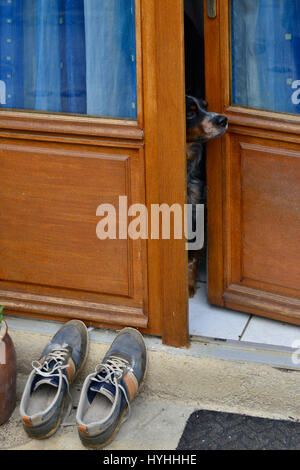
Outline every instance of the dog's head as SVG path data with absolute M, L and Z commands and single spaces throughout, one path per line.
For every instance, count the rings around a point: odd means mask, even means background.
M 187 139 L 188 142 L 206 142 L 214 138 L 222 136 L 228 128 L 228 121 L 226 116 L 207 111 L 208 104 L 204 101 L 188 95 L 186 97 L 186 117 Z

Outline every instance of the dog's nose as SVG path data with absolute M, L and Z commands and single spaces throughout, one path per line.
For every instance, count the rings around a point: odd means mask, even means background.
M 221 127 L 226 127 L 228 123 L 228 121 L 227 117 L 223 115 L 219 115 L 216 120 L 217 125 Z

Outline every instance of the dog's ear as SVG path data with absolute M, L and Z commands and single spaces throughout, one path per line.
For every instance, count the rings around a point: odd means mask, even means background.
M 186 95 L 186 109 L 187 109 L 192 105 L 194 104 L 194 98 L 192 96 Z

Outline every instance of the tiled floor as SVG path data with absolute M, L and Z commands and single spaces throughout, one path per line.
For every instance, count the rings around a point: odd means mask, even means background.
M 189 309 L 190 313 L 190 334 L 212 338 L 224 339 L 239 340 L 242 333 L 249 319 L 249 315 L 242 313 L 229 311 L 209 305 L 207 298 L 206 283 L 199 283 L 195 297 L 190 300 L 190 305 Z
M 279 322 L 221 308 L 216 307 L 209 305 L 207 298 L 206 283 L 200 282 L 195 298 L 190 300 L 190 334 L 209 338 L 240 341 L 245 342 L 278 346 L 300 348 L 300 327 L 294 326 Z M 202 274 L 201 279 L 204 279 Z

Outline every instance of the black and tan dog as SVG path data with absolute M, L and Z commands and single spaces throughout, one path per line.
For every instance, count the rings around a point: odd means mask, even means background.
M 188 95 L 186 97 L 186 136 L 187 178 L 187 195 L 188 203 L 194 206 L 203 202 L 205 182 L 204 143 L 215 138 L 223 135 L 228 127 L 228 121 L 226 116 L 207 111 L 208 104 L 204 101 Z M 190 297 L 194 296 L 196 288 L 196 280 L 199 261 L 200 251 L 189 251 L 189 264 L 188 268 L 189 284 L 189 293 Z M 195 212 L 193 209 L 193 230 L 195 230 Z

